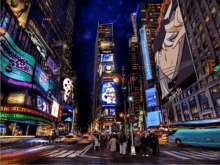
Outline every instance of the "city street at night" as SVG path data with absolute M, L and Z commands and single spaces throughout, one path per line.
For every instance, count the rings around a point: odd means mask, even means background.
M 1 66 L 0 85 L 0 164 L 49 164 L 53 165 L 78 164 L 211 164 L 220 164 L 220 0 L 1 0 L 0 45 Z

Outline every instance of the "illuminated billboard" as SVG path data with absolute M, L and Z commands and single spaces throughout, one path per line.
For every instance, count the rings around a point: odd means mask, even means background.
M 113 54 L 101 54 L 101 62 L 113 62 Z
M 13 92 L 11 93 L 10 93 L 7 99 L 7 103 L 12 103 L 23 104 L 25 100 L 25 93 Z
M 109 108 L 105 107 L 104 109 L 103 107 L 103 111 L 102 115 L 105 116 L 115 116 L 115 108 Z
M 156 93 L 156 87 L 155 87 L 148 89 L 145 91 L 146 95 L 147 103 L 148 107 L 150 107 L 157 106 Z
M 52 108 L 51 112 L 51 116 L 52 115 L 56 117 L 58 117 L 59 108 L 59 104 L 55 101 L 53 100 Z
M 31 3 L 27 0 L 6 0 L 6 1 L 14 14 L 17 18 L 18 20 L 20 25 L 24 28 L 25 28 L 25 27 L 27 20 L 30 8 L 31 7 Z
M 102 71 L 105 73 L 109 74 L 113 72 L 114 70 L 114 65 L 111 63 L 103 63 L 102 66 Z
M 36 66 L 34 78 L 35 83 L 38 85 L 47 93 L 49 89 L 49 80 L 46 75 L 46 74 L 41 68 L 39 64 L 36 65 Z
M 40 111 L 41 110 L 45 112 L 49 112 L 49 105 L 48 107 L 46 102 L 42 97 L 38 96 L 37 97 L 37 107 Z
M 52 57 L 48 57 L 47 64 L 48 66 L 51 70 L 54 75 L 58 70 L 58 69 L 55 62 L 50 58 Z
M 165 8 L 164 13 L 162 13 L 162 17 L 158 32 L 155 38 L 153 46 L 154 51 L 155 55 L 156 64 L 159 68 L 159 72 L 160 86 L 162 94 L 162 99 L 169 96 L 170 92 L 174 92 L 178 89 L 184 90 L 196 81 L 196 77 L 193 65 L 185 65 L 191 63 L 192 61 L 191 55 L 184 26 L 183 20 L 181 14 L 180 8 L 179 8 L 177 0 L 171 0 Z
M 116 86 L 115 82 L 104 82 L 103 80 L 102 85 L 102 105 L 105 106 L 115 106 L 116 102 L 116 98 L 115 94 Z
M 154 126 L 159 126 L 162 122 L 163 124 L 163 120 L 162 116 L 161 111 L 156 111 L 152 112 L 148 112 L 147 114 L 146 123 L 147 127 Z
M 142 49 L 143 55 L 144 61 L 143 59 L 144 63 L 145 71 L 146 79 L 148 80 L 152 79 L 152 74 L 150 64 L 150 60 L 148 50 L 147 39 L 145 31 L 145 27 L 142 27 L 140 30 L 141 35 L 141 39 Z
M 1 70 L 3 74 L 13 79 L 26 82 L 32 82 L 33 70 L 34 70 L 35 62 L 35 58 L 30 55 L 26 53 L 16 46 L 12 39 L 8 34 L 6 31 L 5 35 L 1 36 L 0 37 L 0 42 L 1 62 Z
M 72 79 L 68 78 L 61 78 L 60 81 L 61 86 L 61 90 L 64 90 L 63 101 L 63 103 L 67 105 L 72 106 L 73 101 L 74 97 L 74 83 Z
M 116 114 L 115 108 L 109 108 L 110 114 L 110 116 L 115 116 Z

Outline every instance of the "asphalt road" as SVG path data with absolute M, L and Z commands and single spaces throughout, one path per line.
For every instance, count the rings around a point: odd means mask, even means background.
M 133 156 L 129 153 L 125 156 L 121 155 L 117 152 L 115 160 L 111 158 L 111 152 L 107 149 L 97 151 L 94 151 L 92 144 L 82 145 L 76 143 L 74 144 L 56 143 L 48 145 L 52 147 L 37 153 L 38 158 L 33 161 L 28 162 L 28 164 L 220 164 L 220 149 L 199 147 L 192 147 L 186 146 L 182 147 L 178 147 L 174 145 L 164 144 L 160 145 L 160 153 L 154 156 L 151 153 L 149 157 L 142 157 L 141 152 L 135 156 Z M 15 149 L 18 150 L 19 148 L 14 146 L 7 149 L 11 150 Z M 31 155 L 28 157 L 30 161 L 36 155 Z M 42 146 L 48 146 L 47 144 Z

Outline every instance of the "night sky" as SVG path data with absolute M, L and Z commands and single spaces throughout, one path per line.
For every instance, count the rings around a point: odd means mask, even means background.
M 114 37 L 115 46 L 114 48 L 115 58 L 114 56 L 115 63 L 115 67 L 116 73 L 121 75 L 121 68 L 124 64 L 126 75 L 132 73 L 131 66 L 131 61 L 129 58 L 129 36 L 133 34 L 132 24 L 130 16 L 132 12 L 136 12 L 137 6 L 140 1 L 142 0 L 81 0 L 76 0 L 76 6 L 75 21 L 73 39 L 73 51 L 72 68 L 76 70 L 78 81 L 77 87 L 79 110 L 78 127 L 85 127 L 90 123 L 88 118 L 91 112 L 91 108 L 92 102 L 91 96 L 93 89 L 94 67 L 94 63 L 95 43 L 97 31 L 98 21 L 99 19 L 103 23 L 113 23 Z M 118 93 L 116 93 L 117 99 L 117 106 L 116 110 L 120 112 L 123 107 L 123 98 L 120 92 L 121 92 L 119 84 L 117 87 Z

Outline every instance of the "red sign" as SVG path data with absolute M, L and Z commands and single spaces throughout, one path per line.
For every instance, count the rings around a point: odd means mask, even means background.
M 61 121 L 62 114 L 63 110 L 63 106 L 61 106 L 63 105 L 59 106 L 58 119 L 57 121 L 59 121 L 57 122 Z

